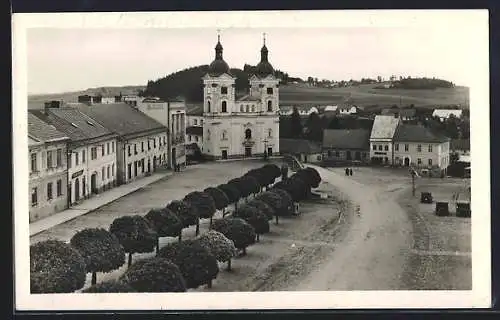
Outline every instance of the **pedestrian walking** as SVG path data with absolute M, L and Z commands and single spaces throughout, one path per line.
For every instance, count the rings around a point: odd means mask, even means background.
M 353 175 L 353 171 L 351 167 L 349 170 L 349 175 L 352 176 Z
M 349 176 L 349 168 L 345 168 L 345 175 L 348 176 Z

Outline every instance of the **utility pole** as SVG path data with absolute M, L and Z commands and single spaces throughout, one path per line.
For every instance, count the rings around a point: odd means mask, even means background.
M 412 180 L 412 195 L 415 196 L 415 174 L 413 170 L 413 168 L 411 172 Z

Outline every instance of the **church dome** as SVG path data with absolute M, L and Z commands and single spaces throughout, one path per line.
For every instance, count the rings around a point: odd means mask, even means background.
M 209 69 L 208 72 L 210 76 L 219 76 L 225 73 L 230 74 L 230 69 L 228 64 L 224 61 L 223 56 L 223 48 L 220 42 L 220 37 L 219 35 L 217 44 L 215 48 L 215 60 L 209 65 Z
M 269 75 L 274 75 L 274 69 L 268 60 L 268 50 L 265 44 L 265 42 L 263 46 L 261 49 L 261 60 L 257 65 L 255 70 L 255 74 L 260 77 L 265 77 Z

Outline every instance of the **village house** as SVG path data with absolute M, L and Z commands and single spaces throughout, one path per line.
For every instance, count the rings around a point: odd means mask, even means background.
M 121 102 L 122 102 L 131 106 L 135 107 L 143 98 L 138 96 L 139 95 L 122 95 L 121 98 Z
M 67 190 L 69 206 L 78 203 L 82 200 L 116 186 L 116 134 L 105 128 L 98 122 L 84 114 L 75 108 L 62 107 L 64 108 L 48 108 L 43 110 L 31 111 L 35 115 L 47 123 L 52 125 L 67 136 L 69 137 L 67 156 L 67 171 L 68 177 L 65 186 Z
M 186 112 L 187 116 L 186 139 L 187 143 L 191 144 L 195 143 L 202 151 L 203 149 L 203 105 L 193 105 L 189 106 Z
M 358 113 L 358 107 L 350 105 L 346 105 L 338 108 L 337 109 L 338 114 L 343 115 L 354 115 Z
M 389 165 L 393 163 L 393 138 L 397 128 L 401 121 L 399 117 L 384 115 L 377 115 L 375 117 L 369 139 L 370 143 L 370 159 L 372 163 Z
M 450 139 L 433 133 L 427 128 L 420 125 L 400 124 L 397 129 L 394 135 L 393 149 L 394 155 L 394 164 L 398 166 L 411 166 L 420 169 L 438 169 L 446 174 L 446 169 L 450 163 Z
M 370 131 L 366 129 L 328 129 L 323 131 L 323 139 L 322 148 L 323 160 L 326 162 L 346 162 L 354 161 L 362 163 L 370 163 Z
M 167 127 L 136 109 L 126 104 L 122 103 L 118 104 L 106 104 L 87 106 L 80 106 L 79 110 L 100 123 L 109 130 L 118 135 L 116 152 L 117 162 L 117 176 L 119 184 L 125 184 L 149 174 L 155 171 L 162 165 L 167 165 L 167 155 L 168 151 L 167 140 Z
M 168 159 L 167 163 L 169 168 L 175 168 L 177 165 L 186 166 L 186 150 L 185 146 L 186 124 L 186 106 L 184 101 L 178 100 L 173 100 L 165 101 L 155 97 L 153 98 L 149 97 L 144 99 L 137 104 L 137 109 L 148 116 L 154 119 L 169 129 L 168 140 Z
M 397 108 L 388 108 L 384 109 L 381 111 L 381 115 L 393 116 L 398 117 L 404 122 L 406 122 L 416 120 L 416 109 L 414 108 L 399 108 L 395 107 Z
M 319 114 L 319 111 L 317 107 L 311 106 L 296 106 L 298 112 L 300 116 L 309 116 L 310 114 L 315 113 Z M 280 106 L 279 113 L 279 115 L 284 116 L 289 116 L 293 114 L 294 106 Z
M 30 201 L 29 218 L 29 222 L 35 221 L 41 218 L 46 217 L 68 208 L 67 191 L 65 187 L 67 183 L 67 167 L 66 158 L 68 137 L 54 127 L 46 123 L 28 111 L 28 138 L 29 160 L 29 197 Z
M 302 139 L 286 139 L 280 138 L 280 155 L 292 155 L 296 157 L 299 161 L 307 163 L 320 163 L 322 160 L 321 147 L 320 143 L 308 140 Z
M 461 118 L 463 111 L 464 110 L 458 109 L 435 109 L 432 114 L 432 117 L 436 117 L 437 118 L 442 122 L 453 116 L 456 118 Z

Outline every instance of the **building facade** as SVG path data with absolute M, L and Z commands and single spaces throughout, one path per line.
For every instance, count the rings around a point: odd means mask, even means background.
M 370 163 L 370 131 L 365 129 L 328 129 L 323 131 L 323 142 L 322 146 L 323 160 L 326 162 L 337 163 L 349 162 Z
M 87 106 L 80 106 L 79 110 L 101 124 L 107 129 L 117 135 L 116 157 L 117 161 L 116 172 L 118 184 L 125 184 L 142 177 L 150 174 L 162 166 L 166 167 L 168 162 L 168 150 L 167 127 L 128 104 L 120 103 L 115 104 L 106 104 Z
M 258 156 L 279 154 L 279 80 L 274 75 L 274 69 L 268 61 L 268 50 L 264 43 L 261 52 L 261 60 L 256 67 L 255 74 L 250 77 L 250 84 L 249 93 L 242 98 L 236 99 L 235 78 L 231 75 L 229 66 L 223 59 L 223 48 L 219 40 L 215 48 L 215 60 L 210 64 L 208 73 L 203 77 L 204 86 L 203 91 L 204 102 L 203 111 L 203 153 L 210 159 L 225 159 Z
M 68 137 L 64 134 L 32 114 L 28 112 L 28 137 L 29 159 L 29 197 L 30 201 L 29 220 L 31 222 L 46 217 L 68 208 L 67 191 L 65 187 L 67 183 L 67 170 L 66 157 Z
M 372 163 L 389 165 L 393 164 L 394 159 L 393 148 L 393 139 L 397 128 L 401 122 L 399 117 L 384 115 L 377 115 L 374 120 L 373 126 L 370 135 L 370 159 Z

